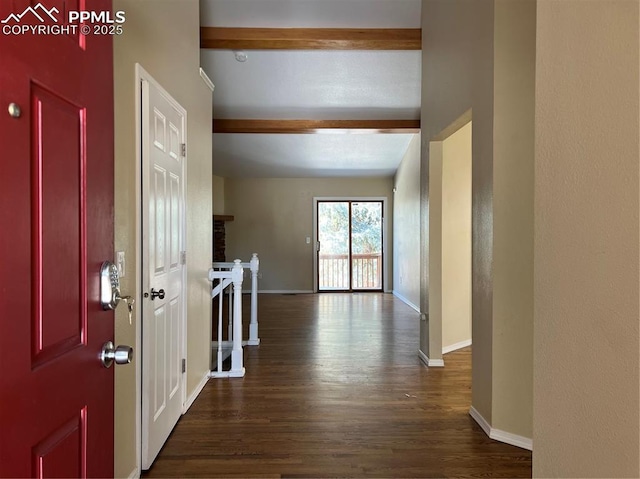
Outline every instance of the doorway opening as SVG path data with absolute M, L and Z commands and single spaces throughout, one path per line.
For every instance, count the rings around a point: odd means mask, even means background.
M 341 199 L 339 200 L 317 200 L 315 209 L 317 238 L 316 251 L 317 291 L 322 292 L 383 291 L 384 253 L 383 242 L 384 204 L 383 200 Z
M 472 327 L 472 183 L 472 123 L 470 122 L 443 140 L 442 148 L 442 306 L 442 353 L 445 354 L 471 345 Z
M 444 367 L 443 354 L 470 346 L 472 342 L 472 267 L 473 260 L 472 245 L 473 214 L 472 203 L 472 132 L 471 109 L 429 142 L 429 244 L 428 248 L 429 262 L 428 321 L 424 321 L 421 331 L 422 338 L 429 338 L 422 341 L 418 356 L 430 367 Z

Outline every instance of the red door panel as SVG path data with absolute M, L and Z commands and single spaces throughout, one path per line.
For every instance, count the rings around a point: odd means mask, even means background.
M 85 224 L 86 217 L 84 191 L 86 168 L 86 160 L 82 139 L 85 135 L 84 109 L 36 85 L 32 85 L 32 142 L 31 189 L 32 193 L 31 216 L 33 259 L 32 267 L 33 321 L 35 363 L 39 364 L 82 344 L 86 323 L 86 280 L 85 276 L 86 240 Z M 58 311 L 66 311 L 63 316 Z
M 64 424 L 34 448 L 34 477 L 61 478 L 72 478 L 86 476 L 86 434 L 85 409 L 80 414 Z
M 114 313 L 103 311 L 99 303 L 99 270 L 102 262 L 113 258 L 113 95 L 112 38 L 108 36 L 32 35 L 0 35 L 0 226 L 0 477 L 113 477 L 113 369 L 105 369 L 98 358 L 103 344 L 113 338 Z M 18 14 L 39 2 L 0 1 L 0 21 L 12 13 Z M 67 10 L 82 8 L 83 1 L 44 0 L 44 8 L 57 7 L 62 24 Z M 85 7 L 96 11 L 111 9 L 111 0 L 93 0 Z M 19 105 L 22 115 L 15 119 L 6 112 L 10 102 Z

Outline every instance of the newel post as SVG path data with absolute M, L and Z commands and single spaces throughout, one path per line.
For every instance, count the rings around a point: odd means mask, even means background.
M 258 284 L 259 262 L 258 255 L 257 253 L 253 253 L 250 263 L 251 279 L 251 308 L 250 319 L 249 336 L 248 345 L 260 345 L 260 340 L 258 334 Z
M 230 377 L 243 377 L 245 373 L 245 369 L 243 365 L 242 330 L 242 292 L 243 270 L 240 259 L 236 259 L 232 269 L 233 295 L 233 347 L 231 355 L 231 366 Z

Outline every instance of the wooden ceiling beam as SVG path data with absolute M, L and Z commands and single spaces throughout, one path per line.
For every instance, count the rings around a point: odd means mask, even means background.
M 323 133 L 348 134 L 396 133 L 409 134 L 420 132 L 420 120 L 305 120 L 257 119 L 213 119 L 213 133 L 243 133 L 266 134 L 319 134 Z
M 240 28 L 200 27 L 201 48 L 237 50 L 395 50 L 421 50 L 421 29 L 344 29 L 322 28 Z

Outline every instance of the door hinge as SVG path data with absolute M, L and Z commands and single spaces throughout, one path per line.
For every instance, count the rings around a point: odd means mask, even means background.
M 181 155 L 182 157 L 186 157 L 186 143 L 182 143 L 181 146 Z
M 182 265 L 186 265 L 186 251 L 181 251 L 180 256 L 180 261 Z
M 182 360 L 182 373 L 185 373 L 186 371 L 186 360 L 184 357 Z

